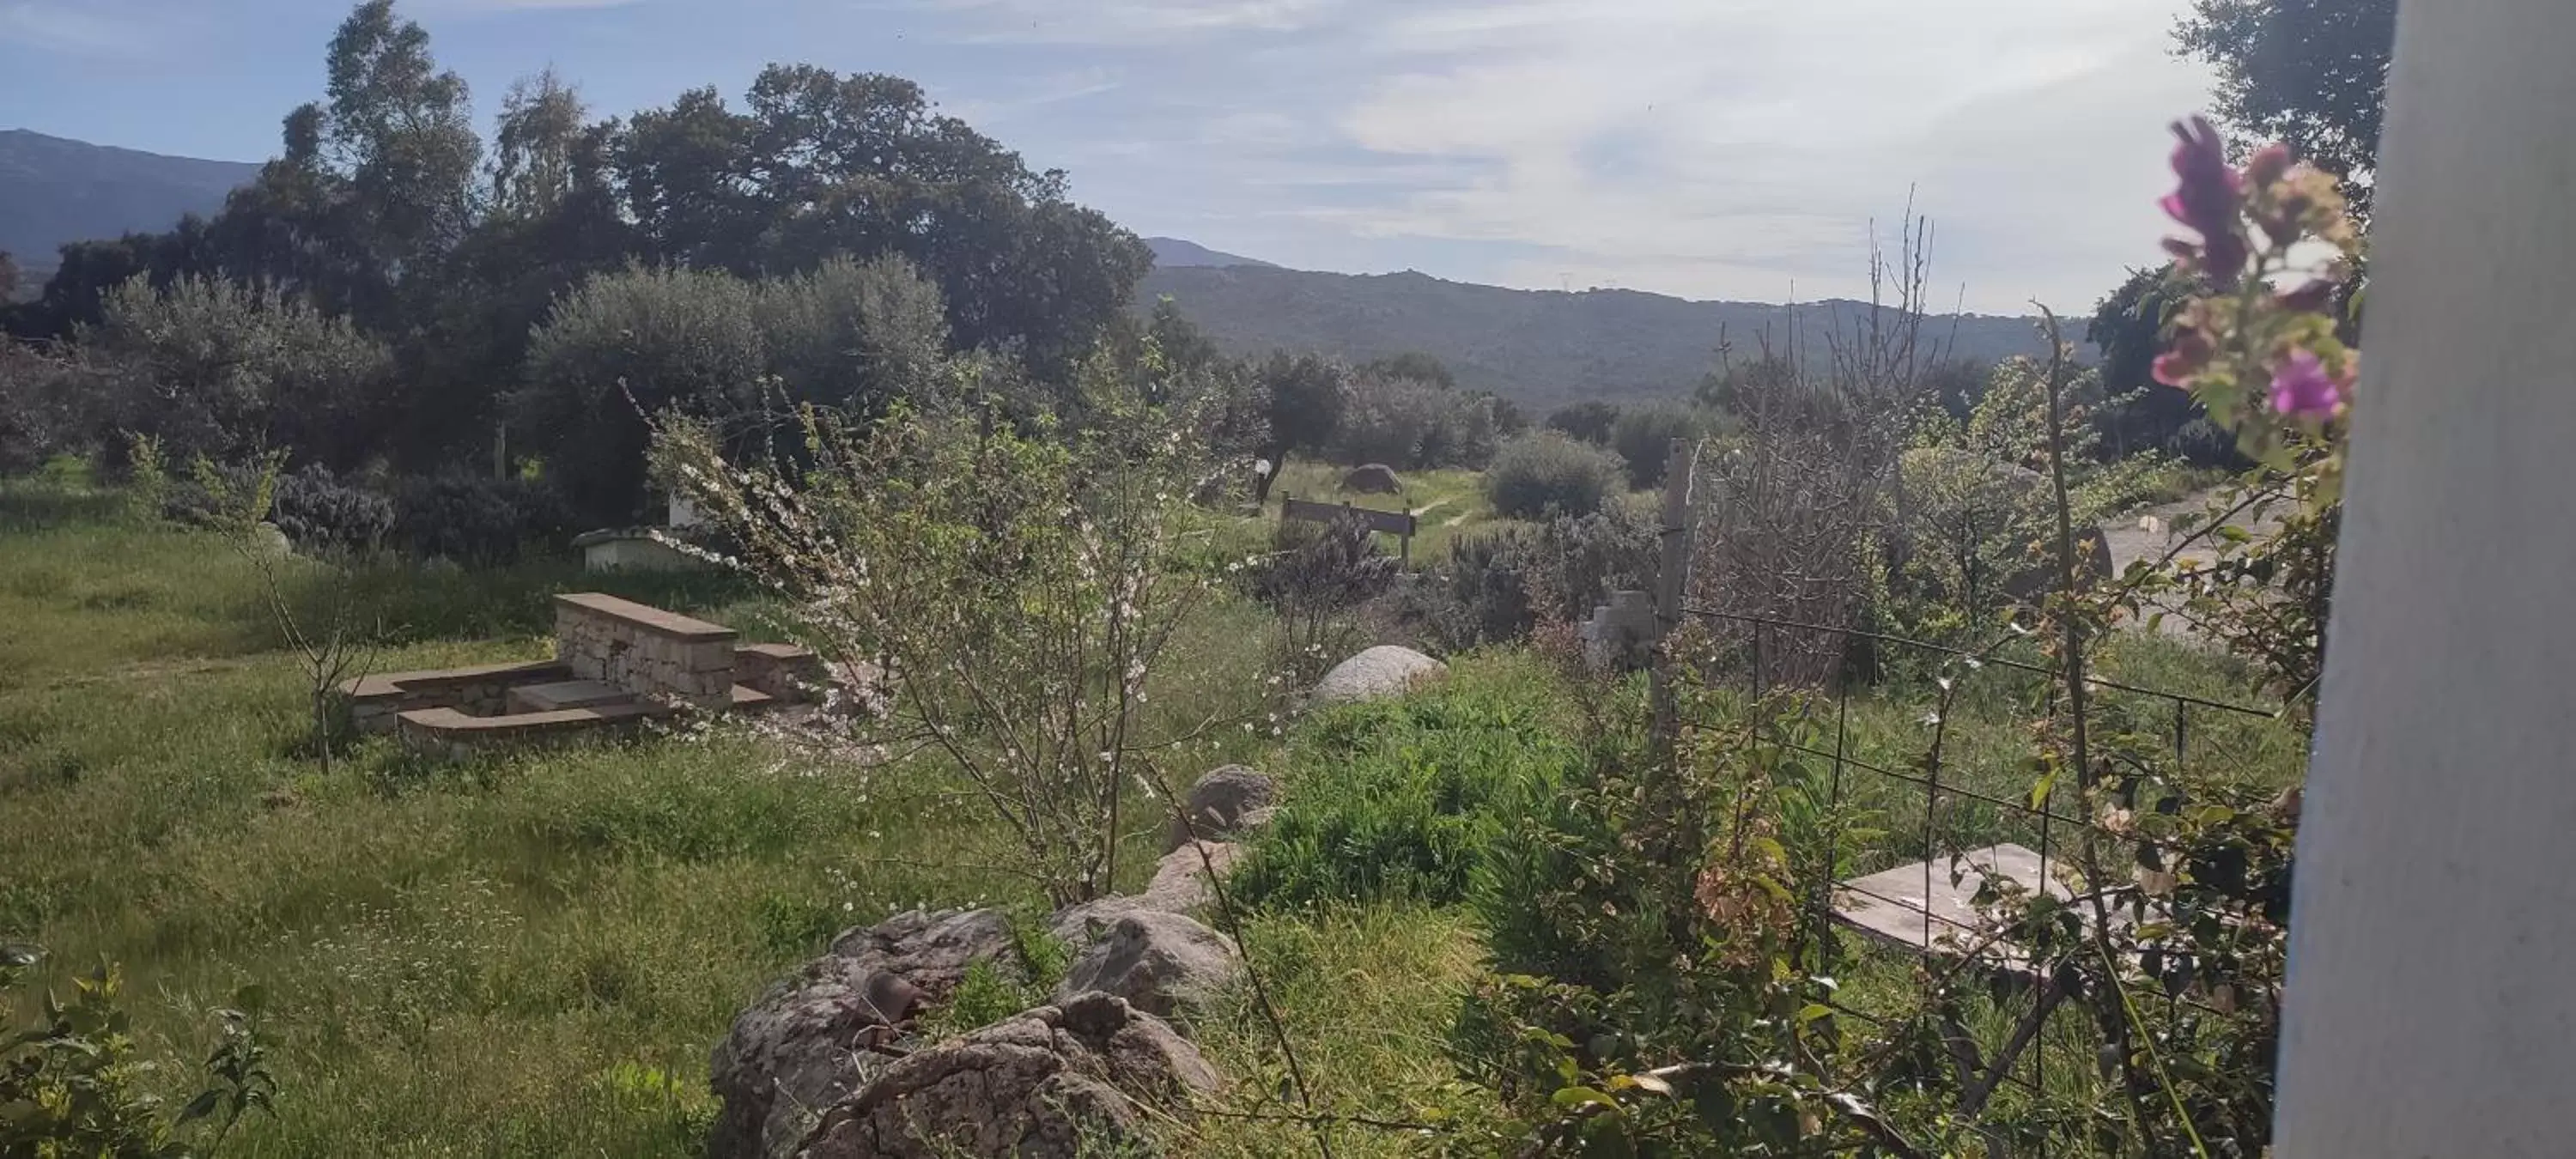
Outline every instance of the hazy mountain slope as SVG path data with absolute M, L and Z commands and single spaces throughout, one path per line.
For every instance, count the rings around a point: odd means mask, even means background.
M 95 145 L 22 130 L 0 130 L 0 250 L 10 251 L 33 277 L 40 278 L 57 263 L 57 249 L 66 242 L 118 236 L 129 231 L 167 229 L 186 213 L 211 214 L 220 208 L 229 191 L 255 178 L 258 164 L 198 160 Z
M 1153 253 L 1157 267 L 1163 268 L 1251 266 L 1265 268 L 1278 268 L 1272 263 L 1213 250 L 1186 240 L 1166 237 L 1148 237 L 1143 239 Z
M 1714 363 L 1721 336 L 1732 342 L 1737 360 L 1754 358 L 1766 327 L 1776 348 L 1788 345 L 1790 312 L 1780 305 L 1696 301 L 1630 291 L 1527 291 L 1444 281 L 1421 274 L 1348 275 L 1267 268 L 1163 268 L 1151 272 L 1138 290 L 1137 307 L 1144 310 L 1167 294 L 1227 351 L 1252 354 L 1278 347 L 1320 350 L 1355 362 L 1413 350 L 1438 356 L 1463 384 L 1542 407 L 1587 398 L 1686 393 Z M 1955 353 L 1986 360 L 2045 350 L 2027 318 L 1969 315 L 1956 319 Z M 1850 325 L 1857 304 L 1829 302 L 1799 307 L 1800 345 L 1819 366 L 1828 354 L 1827 330 L 1837 313 Z M 1953 340 L 1951 319 L 1926 326 L 1926 339 Z

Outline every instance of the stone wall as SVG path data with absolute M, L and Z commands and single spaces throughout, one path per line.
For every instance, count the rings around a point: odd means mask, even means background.
M 555 596 L 557 661 L 577 678 L 603 681 L 642 695 L 669 697 L 715 710 L 727 706 L 735 679 L 735 632 L 729 628 L 594 592 Z
M 394 732 L 396 717 L 402 712 L 433 708 L 452 708 L 469 715 L 486 716 L 504 713 L 508 689 L 518 685 L 569 679 L 572 673 L 551 662 L 498 664 L 448 670 L 380 674 L 345 682 L 338 691 L 348 705 L 353 725 L 362 733 L 379 734 Z

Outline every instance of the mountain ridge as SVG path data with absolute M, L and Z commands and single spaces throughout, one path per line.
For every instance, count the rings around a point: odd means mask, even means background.
M 1524 290 L 1450 281 L 1415 271 L 1360 275 L 1255 267 L 1157 267 L 1139 286 L 1134 306 L 1143 312 L 1165 296 L 1231 355 L 1257 355 L 1273 349 L 1316 350 L 1356 363 L 1413 351 L 1438 357 L 1463 385 L 1536 406 L 1686 394 L 1719 362 L 1722 341 L 1738 364 L 1760 357 L 1764 336 L 1785 351 L 1794 320 L 1800 356 L 1819 366 L 1832 357 L 1832 326 L 1848 326 L 1869 308 L 1866 303 L 1832 300 L 1796 305 L 1692 300 L 1626 289 Z M 2031 318 L 1966 314 L 1926 319 L 1923 339 L 1949 355 L 1985 361 L 2047 352 Z
M 261 168 L 257 163 L 213 161 L 89 143 L 23 129 L 0 129 L 0 250 L 11 253 L 28 279 L 39 281 L 57 265 L 59 247 L 73 241 L 117 237 L 134 230 L 166 230 L 188 213 L 210 215 L 220 209 L 230 191 L 254 179 Z

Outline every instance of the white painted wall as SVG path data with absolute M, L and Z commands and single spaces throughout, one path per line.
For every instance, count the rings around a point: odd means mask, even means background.
M 2363 373 L 2329 659 L 2300 844 L 2275 1155 L 2283 1159 L 2576 1156 L 2576 0 L 2405 0 L 2383 152 Z

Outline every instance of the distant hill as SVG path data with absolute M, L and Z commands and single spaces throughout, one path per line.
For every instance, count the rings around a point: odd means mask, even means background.
M 1162 237 L 1149 237 L 1143 239 L 1152 251 L 1157 268 L 1213 267 L 1243 267 L 1278 268 L 1275 264 L 1213 250 L 1186 240 Z
M 59 246 L 72 241 L 116 237 L 128 231 L 168 229 L 187 213 L 213 214 L 231 190 L 253 180 L 260 169 L 256 164 L 190 159 L 97 145 L 20 130 L 0 130 L 0 248 L 13 254 L 30 280 L 42 280 L 56 264 Z
M 1721 333 L 1732 342 L 1737 361 L 1753 359 L 1766 327 L 1776 348 L 1786 344 L 1790 311 L 1779 305 L 1694 301 L 1626 290 L 1528 291 L 1446 281 L 1418 273 L 1351 275 L 1254 267 L 1208 268 L 1162 265 L 1147 276 L 1136 295 L 1137 309 L 1147 309 L 1165 294 L 1229 353 L 1254 354 L 1277 348 L 1321 351 L 1355 362 L 1416 350 L 1438 357 L 1465 387 L 1486 390 L 1541 409 L 1590 398 L 1612 399 L 1687 393 L 1714 364 Z M 1925 324 L 1925 338 L 1950 342 L 1956 355 L 1986 360 L 2046 350 L 2027 318 L 1968 315 L 1943 319 Z M 1818 366 L 1828 357 L 1827 328 L 1838 311 L 1848 322 L 1860 304 L 1830 301 L 1799 306 L 1797 319 L 1806 356 Z

